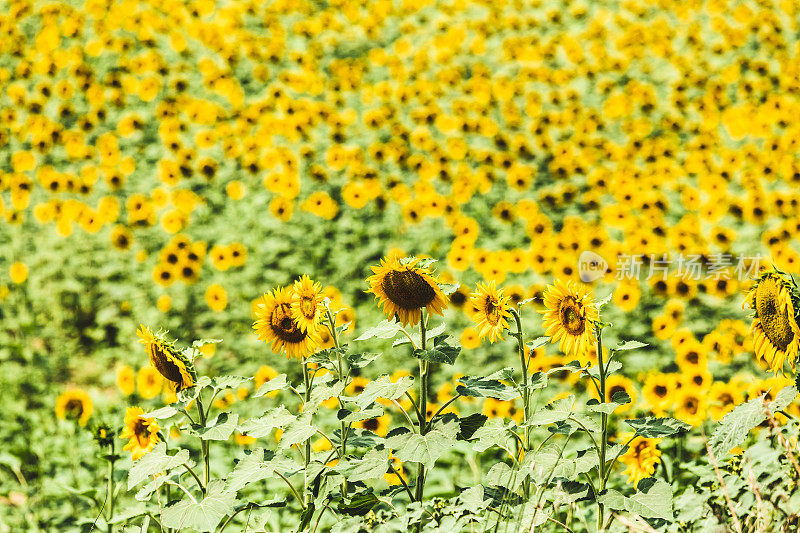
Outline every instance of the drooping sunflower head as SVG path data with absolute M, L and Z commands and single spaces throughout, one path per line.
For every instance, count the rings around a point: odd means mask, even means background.
M 302 331 L 306 332 L 310 329 L 315 329 L 320 322 L 320 318 L 324 310 L 324 296 L 321 292 L 320 284 L 313 281 L 308 275 L 304 275 L 294 283 L 292 290 L 291 313 L 292 317 Z
M 623 473 L 628 477 L 628 482 L 636 486 L 641 479 L 651 476 L 655 471 L 656 465 L 660 462 L 661 452 L 657 447 L 661 440 L 660 438 L 645 438 L 637 435 L 628 445 L 628 450 L 620 457 L 620 461 L 627 466 Z
M 173 343 L 165 339 L 166 332 L 154 334 L 149 327 L 141 325 L 137 333 L 140 343 L 144 345 L 152 366 L 178 391 L 194 386 L 197 378 L 193 362 L 187 356 L 177 349 Z
M 545 308 L 543 312 L 544 327 L 546 335 L 551 337 L 552 342 L 559 342 L 559 348 L 566 354 L 580 357 L 585 353 L 591 343 L 595 338 L 593 326 L 593 322 L 598 320 L 599 314 L 591 296 L 591 291 L 583 287 L 573 287 L 570 282 L 566 283 L 557 279 L 554 285 L 548 286 L 544 295 Z
M 292 312 L 293 292 L 286 288 L 278 288 L 264 295 L 256 307 L 255 313 L 256 317 L 253 328 L 258 333 L 258 339 L 272 344 L 273 353 L 285 353 L 287 357 L 302 358 L 311 353 L 319 343 L 317 328 L 312 328 L 304 331 L 293 317 Z
M 447 300 L 438 283 L 427 266 L 426 261 L 415 258 L 405 258 L 387 257 L 382 260 L 380 265 L 372 267 L 373 275 L 366 280 L 370 285 L 370 289 L 366 291 L 375 295 L 388 318 L 397 317 L 400 322 L 405 325 L 419 322 L 421 315 L 421 309 L 425 308 L 429 313 L 434 312 L 440 315 L 447 306 Z
M 152 450 L 159 441 L 158 432 L 160 428 L 157 423 L 153 418 L 142 418 L 140 415 L 144 414 L 144 410 L 139 407 L 127 407 L 124 419 L 124 427 L 119 437 L 130 441 L 123 447 L 123 450 L 130 451 L 133 460 L 137 460 Z
M 756 357 L 765 361 L 773 372 L 783 371 L 786 361 L 793 370 L 800 346 L 800 330 L 797 313 L 800 308 L 800 296 L 794 283 L 779 271 L 771 271 L 761 275 L 751 288 L 744 303 L 754 311 L 750 330 L 753 336 L 754 349 Z
M 68 389 L 57 397 L 55 409 L 57 418 L 66 419 L 77 421 L 80 426 L 85 426 L 93 411 L 93 403 L 87 392 L 81 389 Z
M 503 290 L 495 288 L 495 282 L 491 281 L 487 284 L 478 284 L 475 292 L 470 295 L 470 301 L 475 311 L 472 317 L 476 324 L 480 339 L 488 336 L 491 343 L 503 339 L 501 334 L 503 330 L 508 327 L 507 318 L 509 311 L 508 299 L 503 294 Z

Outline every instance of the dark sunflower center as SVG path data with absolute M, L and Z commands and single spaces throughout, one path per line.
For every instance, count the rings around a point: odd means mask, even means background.
M 698 410 L 698 400 L 692 397 L 688 397 L 683 405 L 690 414 L 696 414 Z
M 427 306 L 435 299 L 436 295 L 434 288 L 417 272 L 405 270 L 399 271 L 394 270 L 387 273 L 382 282 L 382 287 L 389 300 L 399 307 L 406 310 L 417 309 Z
M 696 351 L 692 351 L 687 354 L 686 359 L 690 364 L 696 365 L 699 361 L 699 355 Z
M 637 444 L 635 448 L 635 452 L 636 456 L 641 456 L 643 452 L 647 449 L 648 446 L 646 441 L 642 441 Z
M 83 412 L 83 404 L 80 400 L 76 399 L 70 399 L 67 403 L 65 407 L 66 414 L 70 418 L 79 419 Z
M 273 313 L 271 323 L 273 331 L 278 338 L 287 343 L 296 344 L 301 342 L 306 339 L 306 334 L 298 328 L 296 323 L 292 319 L 290 315 L 290 307 L 287 303 L 277 306 Z
M 491 298 L 487 298 L 485 304 L 485 313 L 487 321 L 493 326 L 495 326 L 499 323 L 501 316 L 501 310 L 499 306 L 497 301 Z
M 310 298 L 302 298 L 300 308 L 303 316 L 309 319 L 313 319 L 315 315 L 316 307 L 315 302 Z
M 138 443 L 141 447 L 145 447 L 149 444 L 150 434 L 148 427 L 145 422 L 145 421 L 140 418 L 138 418 L 134 425 L 133 431 Z
M 655 394 L 659 397 L 665 397 L 667 393 L 667 389 L 665 386 L 661 385 L 657 385 L 654 390 L 655 390 Z
M 759 284 L 756 291 L 756 311 L 764 333 L 774 346 L 785 352 L 795 335 L 789 323 L 788 308 L 779 304 L 778 297 L 780 288 L 777 282 L 771 278 L 765 278 Z
M 378 429 L 379 425 L 379 423 L 377 419 L 369 419 L 363 422 L 363 428 L 374 432 Z
M 167 379 L 173 382 L 180 383 L 182 382 L 182 376 L 179 367 L 173 362 L 172 357 L 175 357 L 168 353 L 166 348 L 158 345 L 157 343 L 151 343 L 150 346 L 152 360 L 157 370 Z
M 730 394 L 726 393 L 720 395 L 718 399 L 723 405 L 729 405 L 734 403 L 734 399 L 733 398 Z
M 578 336 L 585 332 L 585 320 L 577 303 L 569 296 L 562 301 L 560 309 L 560 314 L 561 324 L 567 331 L 570 335 Z
M 622 392 L 626 392 L 625 388 L 621 386 L 614 386 L 609 389 L 608 394 L 609 398 L 613 397 L 615 393 Z

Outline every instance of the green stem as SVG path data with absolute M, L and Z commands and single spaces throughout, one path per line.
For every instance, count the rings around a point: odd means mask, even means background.
M 210 480 L 210 468 L 209 447 L 209 443 L 205 440 L 201 440 L 201 451 L 203 456 L 204 474 L 203 494 L 205 494 L 205 488 L 208 484 Z M 201 426 L 205 428 L 206 422 L 206 414 L 203 408 L 202 400 L 200 394 L 198 394 L 197 399 L 198 412 Z
M 328 326 L 336 349 L 337 357 L 338 374 L 339 380 L 345 380 L 344 372 L 344 368 L 338 335 L 335 325 L 335 318 L 329 308 L 326 307 L 326 314 L 328 322 Z M 344 459 L 346 452 L 346 441 L 348 430 L 347 424 L 341 421 L 340 428 L 340 458 Z M 346 499 L 347 493 L 347 481 L 343 478 L 342 485 L 342 497 Z M 345 408 L 341 396 L 338 399 L 341 408 Z
M 515 321 L 517 331 L 513 336 L 517 338 L 518 353 L 521 365 L 522 381 L 523 422 L 524 427 L 523 452 L 526 453 L 530 450 L 530 427 L 528 423 L 530 415 L 530 391 L 528 383 L 528 368 L 523 339 L 523 331 L 520 314 L 517 309 L 511 308 L 510 311 Z M 524 493 L 526 500 L 530 498 L 530 477 L 526 476 L 524 483 Z
M 311 447 L 310 437 L 305 440 L 304 447 L 305 451 L 304 456 L 304 501 L 306 505 L 310 502 L 309 494 L 309 482 L 307 473 L 310 461 Z M 309 376 L 308 365 L 307 361 L 303 361 L 302 366 L 303 370 L 304 388 L 304 401 L 303 408 L 306 409 L 310 400 L 311 381 Z
M 607 478 L 605 465 L 606 461 L 606 456 L 608 425 L 608 416 L 605 412 L 601 414 L 601 438 L 599 460 L 599 474 L 600 494 L 605 490 Z M 596 325 L 594 327 L 595 331 L 600 381 L 600 388 L 601 402 L 607 401 L 606 396 L 606 368 L 603 362 L 602 326 Z M 604 528 L 604 507 L 602 503 L 598 502 L 597 531 L 602 532 Z
M 427 432 L 427 398 L 428 380 L 429 364 L 427 361 L 419 360 L 420 376 L 419 411 L 419 421 L 420 435 L 425 435 Z M 424 493 L 425 469 L 423 464 L 419 463 L 417 478 L 416 493 L 416 501 L 422 502 Z M 424 311 L 420 318 L 420 329 L 421 349 L 426 350 L 426 330 L 424 316 Z M 418 524 L 418 529 L 421 525 L 422 524 Z
M 113 439 L 110 446 L 110 455 L 108 469 L 107 498 L 109 502 L 108 509 L 108 514 L 107 525 L 109 533 L 113 533 L 113 525 L 110 523 L 113 517 L 114 509 L 114 472 L 115 460 L 114 456 L 115 452 L 115 444 Z

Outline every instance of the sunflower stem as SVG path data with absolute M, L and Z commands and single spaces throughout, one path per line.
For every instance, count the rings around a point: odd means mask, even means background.
M 427 393 L 428 385 L 429 361 L 419 360 L 420 376 L 419 415 L 419 423 L 420 435 L 425 435 L 427 432 Z M 416 501 L 422 502 L 424 493 L 425 472 L 425 468 L 423 464 L 419 462 L 418 469 L 416 491 Z M 426 350 L 426 329 L 424 312 L 422 312 L 420 319 L 420 349 Z M 417 532 L 422 527 L 420 522 L 417 526 Z
M 604 411 L 601 415 L 601 438 L 599 458 L 599 476 L 600 494 L 605 490 L 607 480 L 605 464 L 606 462 L 606 455 L 608 424 L 608 416 Z M 600 389 L 601 403 L 606 401 L 606 368 L 603 361 L 602 330 L 602 326 L 595 323 L 594 328 L 596 339 L 598 362 L 600 381 Z M 598 532 L 602 532 L 604 528 L 604 505 L 598 501 L 597 528 Z
M 304 446 L 305 452 L 303 455 L 304 461 L 304 485 L 303 500 L 307 507 L 310 500 L 309 495 L 309 485 L 308 474 L 307 474 L 310 461 L 311 445 L 310 438 L 305 440 Z M 302 362 L 304 385 L 304 400 L 303 407 L 304 411 L 307 409 L 310 397 L 311 382 L 308 369 L 308 364 L 307 360 Z
M 208 485 L 210 478 L 210 462 L 208 441 L 204 440 L 201 440 L 201 451 L 203 456 L 204 472 L 204 487 Z M 198 413 L 201 427 L 205 427 L 206 423 L 206 414 L 203 407 L 201 394 L 198 394 L 197 399 Z
M 344 374 L 344 368 L 338 335 L 335 325 L 335 319 L 329 307 L 326 304 L 326 314 L 328 322 L 328 326 L 336 349 L 339 380 L 347 381 Z M 340 439 L 341 443 L 340 450 L 340 458 L 344 459 L 346 452 L 346 441 L 348 430 L 346 422 L 341 422 L 340 426 L 341 430 Z M 343 478 L 342 485 L 342 499 L 346 498 L 347 494 L 347 481 Z M 338 398 L 340 407 L 344 409 L 344 403 L 340 395 Z M 345 387 L 348 385 L 345 382 Z
M 518 354 L 521 362 L 522 384 L 522 393 L 523 411 L 524 437 L 522 445 L 523 454 L 528 452 L 530 448 L 530 428 L 528 422 L 530 414 L 530 390 L 528 384 L 528 366 L 524 348 L 523 335 L 523 329 L 520 315 L 518 309 L 510 308 L 510 311 L 515 321 L 517 330 L 514 335 L 517 341 Z M 530 477 L 526 476 L 524 484 L 524 490 L 525 498 L 528 499 L 530 495 Z
M 110 523 L 113 517 L 114 509 L 114 468 L 116 459 L 115 456 L 115 443 L 112 439 L 110 446 L 110 451 L 108 465 L 107 496 L 109 502 L 107 514 L 108 513 L 107 523 L 108 533 L 113 533 L 113 525 Z

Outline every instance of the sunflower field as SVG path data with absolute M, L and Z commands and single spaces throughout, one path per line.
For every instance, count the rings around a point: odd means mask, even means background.
M 792 532 L 800 530 L 800 401 L 795 377 L 800 335 L 800 124 L 800 3 L 789 0 L 1 0 L 0 17 L 0 533 L 21 532 L 591 532 Z

